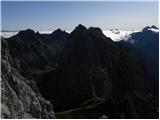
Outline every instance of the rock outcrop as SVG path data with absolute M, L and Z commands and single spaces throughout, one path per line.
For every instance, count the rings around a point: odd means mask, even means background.
M 53 108 L 50 102 L 41 97 L 41 96 L 37 87 L 35 83 L 35 81 L 24 78 L 13 66 L 13 64 L 18 64 L 14 62 L 9 52 L 9 50 L 7 42 L 2 38 L 2 45 L 1 58 L 2 56 L 1 63 L 1 79 L 2 77 L 1 84 L 1 118 L 6 118 L 10 119 L 17 118 L 17 119 L 24 118 L 48 118 L 54 118 L 54 113 Z

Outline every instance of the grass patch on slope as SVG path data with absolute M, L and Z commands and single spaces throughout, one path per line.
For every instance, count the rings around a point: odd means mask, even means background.
M 86 101 L 78 108 L 73 109 L 61 112 L 59 112 L 55 113 L 57 119 L 82 119 L 86 118 L 86 119 L 88 118 L 93 118 L 91 119 L 96 118 L 99 116 L 95 113 L 97 112 L 94 110 L 95 107 L 105 102 L 105 99 L 103 98 L 97 97 L 93 97 L 95 98 L 92 98 Z

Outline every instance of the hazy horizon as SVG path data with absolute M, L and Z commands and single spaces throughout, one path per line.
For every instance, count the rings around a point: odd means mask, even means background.
M 103 30 L 117 29 L 124 30 L 140 30 L 144 28 L 142 27 L 154 25 L 158 26 L 158 1 L 148 2 L 143 1 L 139 2 L 135 1 L 129 2 L 113 2 L 109 1 L 93 2 L 84 2 L 67 1 L 69 2 L 63 1 L 22 1 L 1 1 L 2 13 L 2 31 L 16 31 L 28 29 L 32 29 L 35 31 L 53 31 L 59 28 L 66 31 L 72 31 L 78 24 L 82 24 L 87 27 L 87 28 L 91 26 L 95 27 L 99 27 Z

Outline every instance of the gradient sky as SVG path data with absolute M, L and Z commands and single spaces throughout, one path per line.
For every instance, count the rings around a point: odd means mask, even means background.
M 3 1 L 1 4 L 2 11 L 1 15 L 2 23 L 2 30 L 20 30 L 30 28 L 34 30 L 43 31 L 54 30 L 60 28 L 69 31 L 73 30 L 78 24 L 82 24 L 86 26 L 86 27 L 93 26 L 99 27 L 104 30 L 114 29 L 129 30 L 139 30 L 148 25 L 154 25 L 158 26 L 158 2 L 154 1 L 154 2 L 112 2 L 107 1 L 103 2 L 77 2 L 73 1 L 68 2 L 44 1 L 39 1 L 35 2 L 31 1 L 19 1 L 15 2 L 11 1 Z

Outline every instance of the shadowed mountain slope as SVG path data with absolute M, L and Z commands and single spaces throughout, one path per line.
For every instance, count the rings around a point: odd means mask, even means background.
M 66 44 L 60 61 L 56 69 L 50 72 L 44 76 L 43 81 L 39 84 L 40 90 L 43 96 L 48 99 L 52 100 L 53 98 L 55 101 L 55 110 L 60 111 L 69 109 L 77 107 L 85 101 L 93 97 L 97 96 L 105 99 L 109 101 L 113 104 L 119 104 L 119 101 L 123 100 L 124 96 L 125 96 L 131 92 L 136 92 L 145 98 L 147 92 L 148 76 L 143 61 L 129 52 L 128 52 L 122 47 L 115 44 L 111 39 L 106 37 L 102 32 L 101 29 L 92 27 L 88 29 L 81 25 L 79 25 L 71 34 Z
M 28 78 L 32 78 L 31 79 L 35 76 L 37 76 L 49 71 L 53 69 L 54 68 L 57 61 L 57 57 L 54 56 L 58 55 L 63 48 L 64 44 L 67 39 L 68 35 L 69 34 L 59 29 L 54 32 L 50 34 L 40 34 L 37 32 L 36 34 L 33 30 L 29 29 L 26 29 L 28 30 L 21 31 L 16 35 L 10 38 L 6 39 L 8 43 L 9 47 L 10 53 L 14 61 L 18 63 L 19 66 L 14 66 L 18 71 L 19 69 L 20 73 Z

